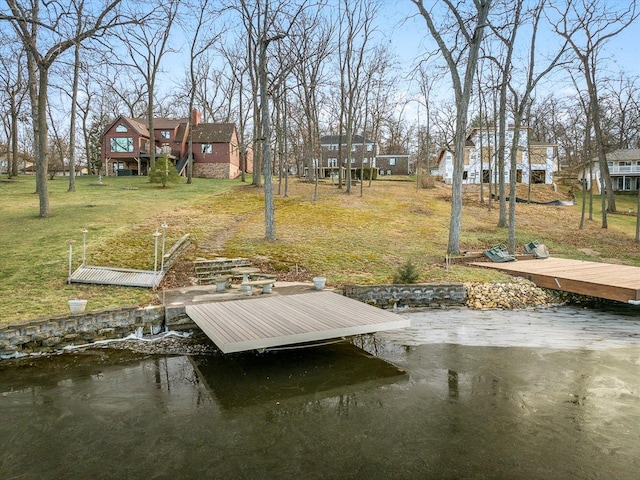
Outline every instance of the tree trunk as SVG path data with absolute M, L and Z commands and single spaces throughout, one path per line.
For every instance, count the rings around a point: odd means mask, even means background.
M 259 71 L 259 83 L 261 104 L 262 124 L 262 145 L 265 207 L 265 240 L 270 241 L 275 240 L 274 206 L 272 176 L 272 167 L 270 141 L 271 134 L 270 129 L 270 120 L 267 93 L 267 77 L 266 50 L 269 42 L 266 38 L 262 38 L 260 42 Z
M 80 45 L 76 42 L 74 50 L 74 67 L 72 91 L 70 119 L 69 146 L 69 181 L 68 192 L 74 192 L 75 188 L 76 142 L 76 127 L 77 105 L 78 88 L 80 64 Z
M 48 132 L 46 107 L 47 101 L 48 79 L 48 70 L 45 66 L 40 66 L 37 71 L 39 76 L 39 80 L 37 98 L 37 115 L 34 119 L 34 139 L 37 146 L 35 166 L 36 174 L 36 187 L 39 198 L 39 216 L 45 218 L 50 216 L 50 212 L 47 177 L 48 166 L 47 161 L 47 148 Z

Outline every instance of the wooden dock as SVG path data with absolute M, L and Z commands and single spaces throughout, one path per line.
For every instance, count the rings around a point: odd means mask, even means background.
M 496 269 L 517 276 L 524 277 L 541 287 L 629 303 L 640 302 L 640 267 L 548 257 L 550 258 L 500 263 L 488 262 L 472 262 L 473 266 Z
M 82 283 L 136 287 L 155 288 L 160 284 L 164 275 L 164 271 L 151 271 L 122 268 L 117 268 L 83 265 L 72 273 L 69 279 L 69 283 Z
M 394 313 L 377 308 L 332 292 L 323 291 L 290 295 L 266 296 L 236 300 L 187 305 L 185 309 L 186 313 L 220 349 L 224 353 L 230 353 L 339 338 L 343 337 L 408 327 L 411 321 Z

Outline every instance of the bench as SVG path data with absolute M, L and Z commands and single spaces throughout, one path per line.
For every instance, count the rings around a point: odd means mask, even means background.
M 240 287 L 244 287 L 247 295 L 252 295 L 252 286 L 262 286 L 262 294 L 270 294 L 273 286 L 275 282 L 275 278 L 265 278 L 267 279 L 254 280 L 243 283 Z

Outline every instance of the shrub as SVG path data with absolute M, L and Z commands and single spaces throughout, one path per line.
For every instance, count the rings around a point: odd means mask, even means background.
M 399 267 L 393 278 L 393 284 L 410 284 L 417 283 L 419 278 L 419 274 L 417 271 L 416 267 L 411 260 L 409 260 Z
M 180 177 L 174 166 L 167 156 L 165 155 L 157 158 L 154 167 L 149 172 L 149 179 L 150 183 L 161 183 L 163 187 L 166 187 L 167 183 L 177 183 Z

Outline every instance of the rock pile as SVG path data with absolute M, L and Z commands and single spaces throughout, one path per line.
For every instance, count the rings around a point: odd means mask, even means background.
M 520 309 L 529 307 L 548 306 L 555 304 L 560 303 L 559 297 L 551 291 L 540 288 L 530 281 L 519 277 L 514 277 L 511 282 L 505 283 L 498 282 L 464 283 L 467 290 L 467 297 L 466 306 L 473 309 Z

